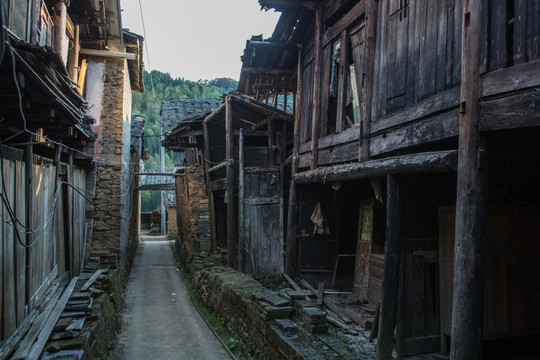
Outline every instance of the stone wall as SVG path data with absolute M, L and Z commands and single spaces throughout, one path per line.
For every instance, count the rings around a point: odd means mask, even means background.
M 43 359 L 106 359 L 116 341 L 116 333 L 121 327 L 121 314 L 124 306 L 123 297 L 123 281 L 122 276 L 116 268 L 116 254 L 104 251 L 92 253 L 79 278 L 67 304 L 55 326 L 53 331 L 45 347 Z M 81 287 L 99 270 L 103 272 L 92 284 L 88 291 L 81 291 Z
M 136 164 L 131 162 L 130 153 L 131 111 L 131 93 L 127 66 L 125 59 L 106 59 L 92 62 L 103 72 L 97 71 L 95 77 L 90 80 L 98 84 L 102 80 L 102 86 L 92 85 L 103 90 L 101 99 L 94 99 L 95 103 L 101 106 L 100 116 L 93 130 L 98 134 L 95 146 L 95 155 L 97 159 L 96 174 L 96 182 L 94 200 L 95 206 L 94 210 L 93 231 L 92 241 L 88 244 L 87 255 L 97 250 L 103 250 L 115 252 L 125 261 L 128 257 L 128 251 L 132 251 L 137 241 L 130 227 L 133 223 L 130 219 L 134 212 L 132 206 L 138 206 L 134 202 L 134 189 L 133 184 L 135 180 L 133 174 Z
M 210 228 L 210 224 L 208 210 L 208 200 L 205 179 L 205 175 L 204 168 L 198 164 L 185 168 L 182 176 L 176 176 L 176 187 L 177 217 L 178 231 L 180 239 L 184 244 L 183 248 L 187 248 L 190 252 L 211 251 Z
M 295 300 L 292 295 L 293 291 L 285 291 L 278 293 L 268 289 L 247 275 L 223 266 L 215 266 L 195 271 L 196 266 L 191 265 L 187 267 L 192 271 L 192 282 L 198 300 L 213 313 L 217 316 L 232 337 L 239 341 L 239 345 L 245 354 L 249 354 L 249 358 L 271 360 L 315 359 L 319 360 L 336 359 L 342 359 L 345 352 L 340 349 L 341 345 L 333 334 L 322 331 L 315 336 L 312 331 L 314 316 L 324 321 L 325 313 L 318 309 L 314 303 L 312 307 L 305 307 L 304 300 Z M 314 310 L 307 312 L 298 309 L 302 307 Z

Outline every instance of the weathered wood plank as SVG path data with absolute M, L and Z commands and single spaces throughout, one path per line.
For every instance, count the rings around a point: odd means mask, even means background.
M 69 299 L 72 293 L 77 281 L 77 277 L 74 277 L 64 291 L 50 315 L 47 319 L 29 353 L 27 359 L 30 360 L 37 360 L 41 354 L 45 345 L 57 322 Z
M 25 203 L 26 209 L 33 209 L 34 197 L 32 196 L 34 188 L 33 179 L 34 174 L 33 163 L 33 145 L 27 145 L 24 151 L 25 175 L 24 189 L 25 187 Z M 25 280 L 25 291 L 26 295 L 25 300 L 28 306 L 30 294 L 33 294 L 32 289 L 32 275 L 30 267 L 32 260 L 32 249 L 26 248 L 26 261 Z M 25 223 L 27 228 L 32 229 L 34 223 L 32 214 L 30 211 L 26 211 Z M 26 246 L 31 245 L 33 237 L 31 233 L 27 233 L 25 238 Z M 32 143 L 32 138 L 29 137 L 30 144 Z
M 62 289 L 66 284 L 62 278 L 58 278 L 55 282 L 37 305 L 19 325 L 15 331 L 2 345 L 0 349 L 0 360 L 6 360 L 17 348 L 17 351 L 24 348 L 28 350 L 41 326 L 40 317 L 45 319 L 48 314 L 46 310 L 48 304 L 52 304 L 50 308 L 52 311 L 52 306 L 54 306 L 54 299 L 58 299 Z M 23 339 L 32 327 L 34 327 L 35 337 L 28 336 L 28 339 Z
M 55 284 L 45 298 L 45 302 L 42 303 L 31 312 L 28 317 L 32 321 L 28 323 L 25 322 L 21 328 L 21 332 L 18 332 L 21 338 L 12 340 L 19 343 L 16 346 L 15 352 L 10 359 L 26 359 L 36 339 L 54 308 L 62 293 L 62 286 Z
M 236 229 L 237 217 L 235 199 L 235 169 L 232 160 L 226 170 L 227 186 L 227 238 L 228 260 L 228 265 L 236 269 L 236 256 L 237 236 Z M 226 143 L 226 159 L 229 160 L 233 159 L 234 155 L 233 113 L 232 104 L 232 99 L 226 98 L 225 105 Z
M 540 2 L 533 0 L 528 0 L 527 3 L 527 61 L 535 60 L 540 58 L 540 22 L 538 19 L 540 12 Z
M 287 225 L 285 249 L 284 267 L 285 273 L 291 273 L 296 263 L 296 252 L 297 248 L 296 231 L 296 226 L 298 209 L 297 198 L 297 190 L 295 182 L 291 181 L 289 192 L 289 199 L 287 217 Z M 298 171 L 299 146 L 300 141 L 299 134 L 299 123 L 301 120 L 301 113 L 300 111 L 302 103 L 303 90 L 302 71 L 303 55 L 302 51 L 298 51 L 298 65 L 297 70 L 298 74 L 297 81 L 297 94 L 295 112 L 295 121 L 293 133 L 293 148 L 291 168 L 291 178 Z
M 376 32 L 377 36 L 375 50 L 375 56 L 374 75 L 372 87 L 373 87 L 373 93 L 372 97 L 376 100 L 372 102 L 372 107 L 371 111 L 372 115 L 372 120 L 386 115 L 385 109 L 386 101 L 386 56 L 385 52 L 386 36 L 386 31 L 387 1 L 379 1 L 377 7 L 377 19 Z
M 299 184 L 310 183 L 317 183 L 325 181 L 337 181 L 354 180 L 384 176 L 388 174 L 405 173 L 415 173 L 445 171 L 452 171 L 457 169 L 457 150 L 451 150 L 449 151 L 434 152 L 405 155 L 382 159 L 368 161 L 360 163 L 338 165 L 295 174 L 294 179 L 295 183 Z
M 323 41 L 323 46 L 325 46 L 334 39 L 348 27 L 363 16 L 364 16 L 366 5 L 366 0 L 361 0 L 337 22 L 332 26 L 326 30 L 324 34 Z
M 513 129 L 540 125 L 540 95 L 536 92 L 483 102 L 480 105 L 480 110 L 479 129 L 482 131 L 492 131 L 506 129 Z
M 447 20 L 446 35 L 446 53 L 445 55 L 446 59 L 445 64 L 446 62 L 445 88 L 448 89 L 452 88 L 452 79 L 453 57 L 453 53 L 454 49 L 453 44 L 454 33 L 456 30 L 454 27 L 454 8 L 456 0 L 447 0 L 446 3 Z
M 452 56 L 453 54 L 452 67 L 452 87 L 461 84 L 461 74 L 462 52 L 462 34 L 463 16 L 464 18 L 463 9 L 463 0 L 455 0 L 454 5 L 454 14 L 453 18 L 454 22 L 453 29 L 454 29 L 453 36 L 453 42 L 452 40 L 453 47 Z
M 21 223 L 17 225 L 17 229 L 18 235 L 16 239 L 16 281 L 17 307 L 16 311 L 17 315 L 17 325 L 21 324 L 25 318 L 26 294 L 26 249 L 23 245 L 26 238 L 26 229 L 24 228 L 26 221 L 26 213 L 25 190 L 25 186 L 16 186 L 16 203 L 15 214 Z M 20 161 L 15 161 L 16 173 L 15 177 L 18 184 L 24 184 L 26 175 L 24 163 Z
M 10 218 L 7 207 L 3 206 L 4 225 L 3 228 L 3 250 L 2 252 L 3 260 L 3 329 L 4 337 L 9 337 L 16 328 L 17 323 L 16 314 L 16 275 L 15 271 L 16 267 L 15 258 L 16 254 L 15 251 L 16 244 L 15 229 L 16 224 L 5 223 Z M 16 204 L 15 199 L 15 162 L 7 160 L 0 159 L 3 163 L 3 181 L 5 181 L 2 190 L 4 196 L 11 206 L 10 210 L 14 210 L 13 207 Z M 3 192 L 5 188 L 6 193 Z
M 484 259 L 485 249 L 484 244 L 487 186 L 487 155 L 483 138 L 479 130 L 479 92 L 480 78 L 479 74 L 480 62 L 482 13 L 483 1 L 464 0 L 463 9 L 464 19 L 463 26 L 461 102 L 460 124 L 459 165 L 457 180 L 456 222 L 455 239 L 454 284 L 452 316 L 452 337 L 450 356 L 453 360 L 474 360 L 482 358 L 482 334 Z
M 321 89 L 321 71 L 322 39 L 322 8 L 320 7 L 316 9 L 315 18 L 315 48 L 314 61 L 313 84 L 313 95 L 316 99 L 320 99 Z M 317 146 L 319 135 L 319 129 L 321 117 L 321 106 L 320 101 L 313 101 L 312 105 L 313 109 L 312 117 L 311 142 L 311 151 L 313 155 L 312 159 L 311 168 L 313 169 L 317 167 L 317 154 L 318 150 Z
M 370 133 L 375 134 L 380 131 L 400 125 L 404 124 L 408 122 L 427 117 L 435 113 L 440 112 L 455 107 L 459 106 L 460 88 L 456 87 L 435 95 L 413 106 L 385 118 L 379 119 L 371 124 Z
M 104 269 L 98 269 L 87 281 L 82 287 L 81 286 L 80 292 L 86 292 L 92 285 L 105 271 Z
M 426 5 L 426 9 L 423 17 L 418 19 L 421 23 L 423 28 L 425 26 L 424 34 L 425 38 L 420 49 L 419 75 L 418 90 L 418 99 L 422 100 L 435 94 L 436 67 L 437 45 L 437 33 L 438 29 L 437 22 L 437 18 L 439 1 L 425 1 Z
M 491 0 L 489 3 L 490 17 L 488 21 L 489 25 L 489 32 L 488 69 L 491 71 L 503 68 L 507 65 L 507 29 L 506 25 L 507 17 L 507 0 Z
M 322 68 L 321 91 L 320 109 L 321 115 L 319 130 L 319 137 L 323 138 L 328 135 L 329 117 L 330 82 L 332 54 L 332 44 L 329 44 L 323 48 Z
M 300 168 L 305 168 L 310 166 L 311 162 L 312 155 L 310 154 L 299 155 L 298 166 Z
M 535 87 L 540 86 L 540 60 L 535 60 L 518 65 L 490 72 L 481 76 L 481 90 L 480 97 L 484 97 Z
M 238 189 L 238 267 L 241 271 L 245 271 L 245 261 L 247 260 L 246 241 L 249 237 L 245 229 L 245 206 L 244 202 L 245 194 L 244 175 L 245 177 L 244 168 L 244 129 L 240 129 L 239 138 L 239 166 Z
M 406 78 L 407 74 L 406 70 L 407 58 L 406 60 L 407 50 L 407 33 L 408 17 L 403 18 L 403 14 L 401 10 L 394 12 L 391 8 L 386 22 L 388 23 L 387 54 L 388 61 L 386 70 L 387 74 L 387 94 L 386 107 L 387 113 L 392 113 L 405 106 L 406 102 L 405 94 L 406 86 Z
M 437 25 L 436 23 L 437 29 L 436 65 L 435 82 L 435 93 L 440 93 L 445 90 L 446 86 L 446 50 L 448 46 L 446 42 L 447 34 L 447 4 L 448 0 L 438 1 Z
M 459 131 L 459 115 L 458 110 L 440 114 L 428 119 L 409 124 L 403 127 L 388 131 L 383 134 L 372 137 L 370 145 L 370 153 L 374 155 L 379 155 L 400 149 L 404 149 L 412 146 L 430 143 L 436 141 L 456 137 Z
M 353 161 L 357 160 L 359 146 L 358 142 L 355 142 L 337 146 L 327 149 L 319 151 L 319 157 L 318 164 L 322 166 L 322 165 L 335 164 Z
M 363 89 L 361 96 L 361 116 L 362 120 L 360 138 L 360 145 L 358 157 L 358 161 L 365 161 L 369 159 L 369 142 L 370 124 L 373 117 L 373 84 L 375 65 L 377 33 L 377 5 L 374 0 L 367 0 L 366 7 L 366 38 L 365 42 L 363 70 L 361 74 L 362 76 L 362 81 L 358 81 L 358 87 Z
M 523 63 L 527 61 L 527 0 L 515 0 L 514 5 L 514 33 L 513 56 L 513 64 L 516 65 Z

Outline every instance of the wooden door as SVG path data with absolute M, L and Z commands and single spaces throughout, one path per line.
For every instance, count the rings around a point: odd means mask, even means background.
M 239 157 L 240 161 L 239 172 L 239 231 L 238 235 L 239 247 L 239 269 L 245 273 L 252 275 L 258 279 L 281 274 L 284 269 L 283 246 L 283 181 L 279 166 L 275 166 L 269 159 L 273 155 L 269 152 L 265 153 L 264 148 L 255 146 L 245 146 L 243 131 L 240 136 Z M 255 158 L 254 154 L 258 154 Z

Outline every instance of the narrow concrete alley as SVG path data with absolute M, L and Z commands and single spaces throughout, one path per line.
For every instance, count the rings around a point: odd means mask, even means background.
M 230 359 L 228 354 L 201 317 L 192 303 L 181 274 L 176 263 L 170 243 L 165 236 L 143 236 L 143 241 L 137 253 L 127 286 L 126 297 L 126 310 L 123 316 L 124 323 L 123 328 L 119 336 L 119 341 L 116 353 L 119 359 L 131 360 L 142 359 L 165 360 L 198 359 L 205 360 Z

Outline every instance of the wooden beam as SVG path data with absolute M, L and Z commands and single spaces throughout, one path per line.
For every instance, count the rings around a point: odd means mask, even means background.
M 209 168 L 212 163 L 211 152 L 211 142 L 210 135 L 207 123 L 205 119 L 203 122 L 204 152 L 203 156 L 204 166 L 206 178 L 207 194 L 209 202 L 209 206 L 210 224 L 211 224 L 210 231 L 212 247 L 213 249 L 217 249 L 217 236 L 216 232 L 215 211 L 215 207 L 214 196 L 211 187 L 212 178 L 209 172 Z M 218 108 L 220 108 L 225 104 L 223 104 Z M 216 113 L 214 111 L 212 114 Z
M 293 84 L 285 84 L 281 85 L 277 84 L 253 84 L 251 88 L 255 90 L 260 89 L 279 89 L 283 91 L 283 92 L 296 90 L 297 85 Z
M 86 292 L 90 287 L 102 274 L 105 270 L 103 269 L 98 269 L 87 281 L 81 288 L 80 291 L 82 292 Z
M 233 120 L 232 99 L 228 96 L 225 102 L 226 152 L 227 166 L 226 170 L 227 186 L 227 238 L 228 260 L 228 266 L 235 268 L 236 266 L 236 243 L 237 239 L 236 232 L 236 225 L 237 219 L 235 199 L 235 178 L 234 155 L 234 133 Z
M 540 86 L 540 78 L 538 74 L 540 66 L 540 59 L 490 72 L 483 75 L 481 79 L 481 97 L 486 97 L 508 92 L 516 91 L 527 88 L 536 87 Z
M 241 127 L 239 135 L 239 170 L 238 193 L 238 264 L 238 270 L 247 273 L 248 269 L 256 266 L 249 261 L 248 252 L 245 245 L 246 241 L 244 237 L 245 232 L 244 227 L 244 163 L 244 129 Z M 251 266 L 247 266 L 250 262 Z
M 314 96 L 313 111 L 312 117 L 311 150 L 312 155 L 311 170 L 317 169 L 319 126 L 321 115 L 321 109 L 320 96 L 321 92 L 320 88 L 322 72 L 321 71 L 321 65 L 322 57 L 321 59 L 322 47 L 322 9 L 320 6 L 316 11 L 315 16 L 316 21 L 315 28 L 315 43 L 314 66 L 313 76 L 314 76 L 313 92 Z
M 328 28 L 324 35 L 323 40 L 323 46 L 325 46 L 336 37 L 362 16 L 365 14 L 366 6 L 366 0 L 361 0 L 337 22 L 335 24 Z
M 203 120 L 203 125 L 208 123 L 214 119 L 219 113 L 223 111 L 227 104 L 223 103 Z
M 487 153 L 482 135 L 479 130 L 479 104 L 480 78 L 479 74 L 481 43 L 482 9 L 483 1 L 464 0 L 463 13 L 461 92 L 461 102 L 459 140 L 459 165 L 457 177 L 457 187 L 453 295 L 450 358 L 454 360 L 477 360 L 482 358 L 484 282 L 484 268 L 485 248 L 484 243 L 486 212 L 487 178 Z
M 448 150 L 450 151 L 431 152 L 405 155 L 357 163 L 338 165 L 295 174 L 293 178 L 296 184 L 319 183 L 325 181 L 341 181 L 356 180 L 384 176 L 391 174 L 404 173 L 412 174 L 417 173 L 438 172 L 453 171 L 457 169 L 457 150 Z
M 79 62 L 80 42 L 80 25 L 74 25 L 74 30 L 73 47 L 69 51 L 68 63 L 67 67 L 68 73 L 71 79 L 76 83 L 78 79 L 78 66 Z
M 379 323 L 376 360 L 383 360 L 392 359 L 392 352 L 394 333 L 394 328 L 396 323 L 397 305 L 397 300 L 399 284 L 400 245 L 401 241 L 401 188 L 400 181 L 396 175 L 387 175 L 387 202 L 386 237 L 384 257 L 383 279 L 382 284 L 381 302 L 379 314 Z
M 160 190 L 175 190 L 175 184 L 173 183 L 167 183 L 163 184 L 148 184 L 140 185 L 137 189 L 140 191 L 147 190 L 151 190 L 155 191 Z
M 302 76 L 303 64 L 303 54 L 302 49 L 299 49 L 298 53 L 297 74 L 297 92 L 295 110 L 295 118 L 293 134 L 294 143 L 293 144 L 293 148 L 291 170 L 291 176 L 294 178 L 290 185 L 287 221 L 287 226 L 285 250 L 285 273 L 291 274 L 296 264 L 297 241 L 296 236 L 296 226 L 298 205 L 297 202 L 297 188 L 294 177 L 298 169 L 299 147 L 300 142 L 299 135 L 299 124 L 301 117 L 301 102 L 303 90 Z
M 281 49 L 283 50 L 288 49 L 296 51 L 297 47 L 295 44 L 291 44 L 283 42 L 269 41 L 258 41 L 248 40 L 248 46 L 250 46 L 254 48 L 262 48 L 277 49 Z
M 176 173 L 169 172 L 165 172 L 147 173 L 136 172 L 132 175 L 139 176 L 176 176 L 180 176 L 180 174 Z
M 28 229 L 33 229 L 34 222 L 33 221 L 33 211 L 29 210 L 34 208 L 34 179 L 33 144 L 32 146 L 33 136 L 29 134 L 28 138 L 29 144 L 25 146 L 24 156 L 26 177 L 25 178 L 25 183 L 26 195 L 25 202 L 27 211 L 25 224 Z M 26 297 L 25 302 L 30 309 L 31 307 L 32 286 L 31 281 L 32 279 L 30 265 L 32 262 L 31 253 L 33 250 L 31 246 L 33 243 L 33 232 L 29 231 L 26 234 L 26 258 L 25 281 L 26 281 L 25 285 L 26 289 L 25 294 Z
M 54 23 L 54 47 L 58 52 L 65 65 L 65 47 L 66 29 L 67 13 L 67 9 L 66 4 L 62 1 L 56 1 L 54 5 L 53 19 Z
M 294 72 L 291 70 L 284 69 L 268 68 L 261 68 L 247 67 L 243 67 L 242 66 L 241 71 L 242 72 L 257 74 L 291 74 Z
M 83 48 L 80 50 L 80 54 L 90 56 L 100 57 L 113 58 L 123 58 L 129 60 L 136 60 L 136 54 L 132 53 L 113 51 Z
M 217 171 L 226 167 L 228 163 L 229 162 L 225 160 L 218 164 L 208 169 L 208 173 L 211 173 Z M 243 129 L 241 129 L 241 135 Z

